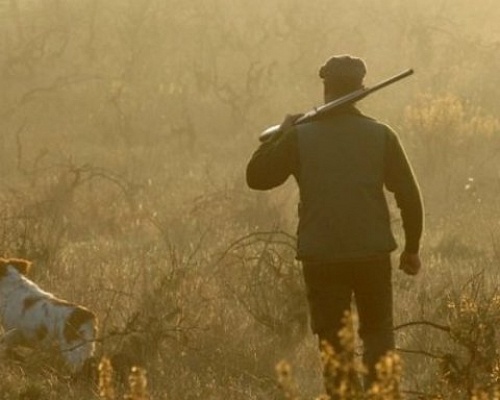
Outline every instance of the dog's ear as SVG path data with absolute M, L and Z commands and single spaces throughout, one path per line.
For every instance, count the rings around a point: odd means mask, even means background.
M 2 271 L 6 272 L 7 268 L 8 265 L 12 266 L 18 270 L 20 274 L 25 275 L 27 275 L 31 267 L 31 262 L 27 260 L 23 259 L 12 258 L 8 259 L 2 259 L 4 258 L 0 259 L 0 276 L 2 275 Z

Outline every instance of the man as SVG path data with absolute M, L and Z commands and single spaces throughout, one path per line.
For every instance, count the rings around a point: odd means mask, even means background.
M 333 110 L 327 116 L 313 122 L 293 126 L 298 115 L 287 116 L 281 125 L 280 130 L 256 150 L 247 167 L 246 176 L 249 187 L 259 190 L 268 190 L 284 183 L 291 174 L 298 183 L 300 194 L 297 257 L 302 263 L 313 330 L 321 342 L 327 341 L 335 351 L 341 351 L 338 333 L 342 327 L 343 316 L 350 308 L 353 294 L 359 318 L 359 333 L 364 346 L 363 361 L 368 370 L 365 386 L 370 385 L 375 378 L 375 366 L 381 357 L 394 348 L 392 291 L 390 253 L 397 248 L 391 229 L 389 213 L 384 192 L 384 187 L 394 195 L 401 214 L 405 236 L 405 245 L 400 257 L 400 269 L 412 276 L 420 271 L 419 249 L 423 223 L 423 208 L 419 189 L 410 165 L 397 136 L 390 127 L 362 114 L 352 103 Z M 325 104 L 362 87 L 366 69 L 364 60 L 345 55 L 332 57 L 321 67 L 319 74 L 323 81 Z

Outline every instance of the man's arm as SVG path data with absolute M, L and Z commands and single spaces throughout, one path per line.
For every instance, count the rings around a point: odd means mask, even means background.
M 423 205 L 422 199 L 419 187 L 407 157 L 398 137 L 394 132 L 390 131 L 388 137 L 386 150 L 385 169 L 385 183 L 386 187 L 389 191 L 393 192 L 398 206 L 401 212 L 405 237 L 405 243 L 404 252 L 401 258 L 401 267 L 405 269 L 403 264 L 409 263 L 407 273 L 416 274 L 419 268 L 419 264 L 418 255 L 424 222 Z M 413 270 L 411 264 L 415 264 Z
M 298 116 L 289 116 L 284 121 L 280 132 L 274 135 L 268 140 L 261 144 L 254 153 L 247 166 L 246 173 L 246 178 L 248 186 L 253 189 L 260 190 L 268 190 L 280 185 L 286 181 L 291 174 L 297 176 L 298 170 L 298 146 L 296 132 L 292 126 L 293 120 Z

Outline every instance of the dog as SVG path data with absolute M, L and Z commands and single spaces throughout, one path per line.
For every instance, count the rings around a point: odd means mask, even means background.
M 0 321 L 6 333 L 0 339 L 0 344 L 4 349 L 9 350 L 18 345 L 39 346 L 47 347 L 55 344 L 63 359 L 73 374 L 79 373 L 94 356 L 97 331 L 97 319 L 94 313 L 84 307 L 60 299 L 52 294 L 42 290 L 33 282 L 26 277 L 31 267 L 31 262 L 23 259 L 9 258 L 0 258 Z

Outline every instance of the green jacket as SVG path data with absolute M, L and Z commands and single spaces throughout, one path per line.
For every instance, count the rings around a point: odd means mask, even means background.
M 300 195 L 297 257 L 301 260 L 327 262 L 367 259 L 383 256 L 397 248 L 391 231 L 390 218 L 383 188 L 394 193 L 402 217 L 406 240 L 405 251 L 417 253 L 423 225 L 423 210 L 420 192 L 408 160 L 397 136 L 391 128 L 363 115 L 353 106 L 346 106 L 322 120 L 298 126 L 287 132 L 277 135 L 261 145 L 254 154 L 247 167 L 247 183 L 253 189 L 268 190 L 285 182 L 291 174 L 295 177 L 299 186 Z

